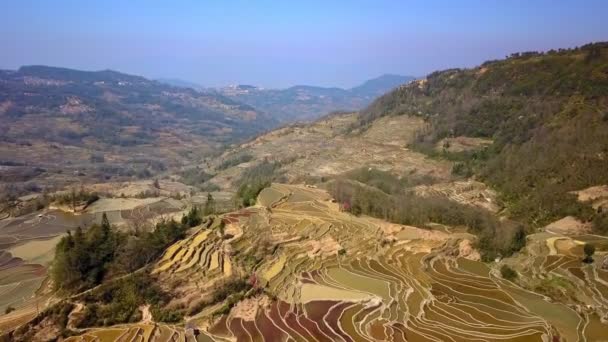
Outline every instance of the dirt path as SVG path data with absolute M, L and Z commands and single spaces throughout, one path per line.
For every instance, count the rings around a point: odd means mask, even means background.
M 76 304 L 75 302 L 75 307 L 70 313 L 68 316 L 68 320 L 67 327 L 69 330 L 80 331 L 80 329 L 76 328 L 74 325 L 75 320 L 78 315 L 83 312 L 85 307 L 83 303 L 77 302 Z
M 153 323 L 153 319 L 152 315 L 150 311 L 150 306 L 149 304 L 147 305 L 143 305 L 139 307 L 139 309 L 142 313 L 142 320 L 141 322 L 145 324 L 148 323 L 150 324 Z

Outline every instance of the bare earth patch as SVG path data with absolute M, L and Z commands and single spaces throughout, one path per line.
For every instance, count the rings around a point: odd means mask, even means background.
M 545 230 L 556 234 L 571 235 L 579 235 L 584 234 L 589 232 L 591 228 L 589 224 L 584 223 L 571 216 L 567 216 L 557 221 L 551 223 L 545 227 Z
M 270 299 L 266 295 L 256 296 L 258 297 L 247 298 L 239 302 L 233 307 L 231 311 L 231 315 L 236 318 L 240 318 L 246 321 L 254 321 L 257 315 L 258 310 L 266 308 L 270 303 Z
M 573 194 L 577 195 L 580 202 L 591 202 L 592 207 L 596 210 L 600 208 L 608 208 L 608 185 L 598 185 L 581 190 L 572 192 Z
M 454 153 L 468 151 L 478 150 L 482 148 L 486 147 L 492 144 L 494 142 L 490 139 L 478 138 L 462 136 L 458 136 L 460 137 L 446 138 L 439 141 L 436 145 L 436 150 L 439 151 L 445 150 L 445 151 Z
M 415 193 L 420 196 L 427 197 L 437 196 L 444 197 L 459 203 L 479 207 L 492 212 L 498 212 L 499 209 L 496 192 L 483 183 L 471 180 L 465 181 L 459 181 L 442 183 L 438 183 L 430 185 L 421 185 L 414 188 Z
M 317 257 L 315 256 L 323 257 L 327 257 L 331 256 L 336 255 L 341 248 L 340 244 L 330 236 L 326 236 L 319 240 L 314 240 L 310 241 L 308 245 L 312 248 L 308 253 L 309 257 Z

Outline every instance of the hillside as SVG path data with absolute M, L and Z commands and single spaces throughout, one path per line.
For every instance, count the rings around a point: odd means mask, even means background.
M 30 180 L 53 177 L 52 185 L 60 185 L 77 174 L 80 179 L 104 180 L 117 177 L 144 177 L 209 155 L 225 144 L 242 140 L 274 126 L 276 121 L 251 107 L 214 93 L 201 93 L 190 89 L 174 87 L 140 77 L 109 71 L 91 72 L 41 66 L 25 66 L 16 71 L 0 70 L 0 161 L 1 165 L 0 182 L 23 183 Z M 38 186 L 30 184 L 32 191 Z
M 394 75 L 383 75 L 377 78 L 367 81 L 361 85 L 350 89 L 318 87 L 314 86 L 300 85 L 284 89 L 266 89 L 245 85 L 233 86 L 219 89 L 220 93 L 237 101 L 245 103 L 270 114 L 282 122 L 307 121 L 316 119 L 330 112 L 356 110 L 362 109 L 377 97 L 402 84 L 412 81 L 414 77 Z
M 475 175 L 499 191 L 511 214 L 538 227 L 567 216 L 575 216 L 584 221 L 594 220 L 596 232 L 608 233 L 608 220 L 605 208 L 593 203 L 580 204 L 575 192 L 589 188 L 608 184 L 608 111 L 608 43 L 597 43 L 570 50 L 550 51 L 546 53 L 533 52 L 516 54 L 505 60 L 487 62 L 477 68 L 462 70 L 448 70 L 431 74 L 427 78 L 400 88 L 380 98 L 360 114 L 357 127 L 365 129 L 379 118 L 405 116 L 422 118 L 429 125 L 418 134 L 411 148 L 437 158 L 456 161 L 453 174 L 467 176 Z M 464 140 L 487 141 L 476 149 L 453 149 Z M 590 200 L 600 200 L 608 194 L 599 193 Z

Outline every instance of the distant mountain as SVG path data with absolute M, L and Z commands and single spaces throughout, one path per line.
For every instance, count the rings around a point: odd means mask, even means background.
M 398 86 L 410 82 L 416 78 L 409 76 L 405 76 L 390 74 L 386 74 L 370 80 L 369 80 L 358 86 L 350 89 L 353 93 L 374 98 L 382 95 L 386 93 L 394 88 Z
M 0 70 L 0 165 L 19 167 L 26 169 L 0 168 L 0 181 L 27 181 L 30 168 L 39 170 L 31 174 L 45 173 L 55 176 L 53 169 L 69 178 L 73 175 L 63 171 L 71 171 L 95 178 L 121 176 L 130 177 L 136 175 L 144 176 L 171 166 L 177 166 L 218 150 L 221 146 L 253 136 L 276 125 L 277 121 L 251 107 L 216 93 L 196 91 L 192 89 L 175 87 L 141 77 L 108 70 L 93 72 L 43 66 L 26 66 L 16 70 Z
M 304 85 L 299 85 L 284 89 L 264 89 L 249 85 L 236 85 L 218 89 L 219 93 L 230 98 L 250 105 L 271 115 L 278 120 L 284 122 L 298 121 L 302 120 L 307 121 L 316 119 L 330 112 L 341 110 L 357 110 L 366 107 L 372 100 L 398 86 L 416 79 L 412 76 L 384 75 L 377 78 L 367 81 L 361 85 L 350 89 L 345 89 L 334 87 L 320 87 Z

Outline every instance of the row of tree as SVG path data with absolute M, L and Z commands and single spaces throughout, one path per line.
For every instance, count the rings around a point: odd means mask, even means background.
M 328 184 L 328 189 L 344 209 L 356 215 L 367 215 L 383 219 L 395 223 L 423 227 L 431 222 L 453 226 L 460 226 L 467 227 L 470 232 L 478 236 L 478 246 L 484 260 L 491 260 L 498 256 L 507 256 L 520 249 L 525 245 L 526 237 L 524 226 L 515 222 L 498 220 L 494 215 L 487 211 L 439 197 L 420 197 L 413 192 L 403 188 L 399 190 L 393 189 L 391 193 L 387 193 L 373 186 L 346 179 L 337 179 Z M 395 181 L 387 181 L 387 174 L 382 174 L 383 184 L 399 184 Z M 369 184 L 375 184 L 378 182 L 370 179 Z

